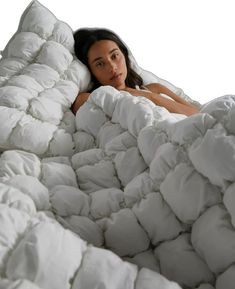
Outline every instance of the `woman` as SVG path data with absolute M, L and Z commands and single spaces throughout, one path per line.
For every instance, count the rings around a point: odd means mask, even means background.
M 166 87 L 158 83 L 153 83 L 143 86 L 143 80 L 131 67 L 127 48 L 118 36 L 112 32 L 106 29 L 91 29 L 87 28 L 77 30 L 74 34 L 75 44 L 74 46 L 75 54 L 80 61 L 88 67 L 91 73 L 93 84 L 92 91 L 102 85 L 108 85 L 112 86 L 118 90 L 123 90 L 128 92 L 134 96 L 144 96 L 153 102 L 157 105 L 165 107 L 168 111 L 176 113 L 184 114 L 189 116 L 198 112 L 198 108 L 189 103 L 174 93 Z M 77 97 L 71 108 L 75 115 L 80 106 L 88 99 L 90 93 L 80 93 Z M 170 97 L 169 98 L 159 95 L 164 94 Z

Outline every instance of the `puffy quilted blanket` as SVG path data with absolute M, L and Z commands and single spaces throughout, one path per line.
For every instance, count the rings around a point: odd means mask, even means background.
M 186 118 L 173 115 L 142 98 L 134 98 L 122 92 L 118 92 L 111 88 L 100 88 L 92 94 L 88 101 L 76 115 L 77 138 L 81 134 L 85 134 L 88 142 L 81 144 L 81 150 L 71 158 L 72 166 L 75 170 L 79 188 L 85 193 L 84 206 L 88 210 L 80 212 L 78 217 L 64 212 L 67 205 L 61 196 L 62 192 L 53 194 L 53 202 L 57 209 L 57 213 L 63 218 L 70 228 L 97 246 L 103 246 L 111 250 L 126 260 L 162 273 L 166 277 L 177 282 L 184 288 L 194 288 L 202 284 L 206 288 L 234 288 L 234 248 L 235 244 L 234 215 L 234 156 L 235 142 L 233 124 L 235 96 L 224 96 L 204 106 L 199 114 Z
M 72 280 L 72 288 L 177 288 L 176 283 L 169 283 L 163 276 L 178 283 L 184 288 L 233 288 L 234 280 L 234 247 L 235 243 L 234 216 L 234 142 L 233 117 L 235 109 L 235 97 L 227 96 L 216 100 L 202 108 L 202 113 L 189 117 L 172 115 L 165 110 L 157 107 L 144 98 L 134 97 L 109 87 L 102 87 L 92 93 L 89 100 L 76 114 L 76 131 L 73 136 L 76 143 L 76 152 L 70 157 L 66 156 L 42 158 L 28 152 L 16 150 L 9 150 L 2 153 L 0 160 L 1 192 L 1 274 L 9 279 L 2 283 L 5 287 L 10 281 L 22 279 L 31 280 L 42 288 L 69 288 Z M 14 281 L 19 286 L 28 281 Z
M 111 87 L 101 87 L 93 92 L 88 100 L 74 116 L 69 109 L 78 92 L 88 89 L 90 82 L 88 70 L 73 56 L 73 41 L 71 28 L 59 20 L 37 1 L 33 1 L 23 14 L 18 30 L 5 48 L 0 64 L 0 238 L 0 289 L 59 289 L 101 289 L 174 289 L 178 288 L 205 289 L 234 289 L 235 279 L 235 172 L 235 131 L 234 127 L 235 105 L 235 95 L 224 96 L 202 106 L 200 113 L 190 117 L 173 114 L 142 97 L 134 97 L 127 93 L 118 91 Z M 153 77 L 140 70 L 147 82 Z M 138 71 L 137 63 L 132 63 Z

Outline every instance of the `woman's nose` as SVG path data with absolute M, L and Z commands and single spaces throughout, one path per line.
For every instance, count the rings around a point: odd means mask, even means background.
M 109 68 L 110 72 L 115 72 L 117 70 L 117 66 L 114 62 L 110 61 L 109 64 Z

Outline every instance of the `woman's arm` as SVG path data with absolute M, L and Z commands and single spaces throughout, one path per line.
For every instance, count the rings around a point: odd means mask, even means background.
M 78 95 L 75 100 L 71 107 L 71 109 L 74 114 L 76 114 L 77 110 L 86 102 L 90 94 L 91 93 L 84 93 L 86 92 L 82 93 L 78 94 Z
M 133 95 L 138 96 L 143 96 L 147 98 L 159 106 L 165 107 L 169 112 L 183 114 L 188 116 L 199 112 L 199 109 L 195 106 L 189 103 L 185 100 L 180 97 L 164 86 L 157 83 L 153 83 L 145 86 L 150 91 L 145 91 L 141 90 L 141 92 L 138 90 L 130 88 L 126 89 L 129 92 Z M 167 98 L 165 97 L 160 95 L 160 93 L 162 93 L 170 97 L 171 98 Z
M 158 94 L 164 94 L 168 96 L 174 100 L 178 102 L 186 105 L 190 105 L 194 107 L 194 106 L 176 94 L 165 86 L 159 83 L 151 83 L 151 84 L 144 86 L 147 88 L 151 91 Z
M 165 107 L 169 112 L 184 114 L 188 116 L 199 112 L 198 108 L 195 106 L 189 103 L 180 97 L 164 86 L 157 83 L 153 83 L 146 86 L 149 90 L 150 91 L 141 91 L 131 88 L 126 88 L 126 90 L 130 93 L 135 96 L 143 96 L 147 98 L 153 102 L 157 105 Z M 79 94 L 71 107 L 72 112 L 76 115 L 77 110 L 86 102 L 89 97 L 90 93 L 82 93 L 80 94 Z M 170 99 L 160 95 L 160 93 L 162 93 L 169 96 L 169 97 L 173 99 Z
M 169 112 L 183 114 L 189 116 L 195 114 L 199 112 L 199 109 L 196 107 L 186 102 L 177 102 L 179 101 L 169 99 L 156 93 L 151 93 L 148 98 L 155 103 L 155 104 L 166 108 Z

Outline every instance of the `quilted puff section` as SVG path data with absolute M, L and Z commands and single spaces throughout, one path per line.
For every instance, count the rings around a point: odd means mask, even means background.
M 164 276 L 152 271 L 145 268 L 142 268 L 139 273 L 136 284 L 136 289 L 143 289 L 141 288 L 148 289 L 156 288 L 167 289 L 167 288 L 174 289 L 179 289 L 181 288 L 177 283 L 167 280 Z
M 117 173 L 118 177 L 120 180 L 124 188 L 134 177 L 135 177 L 142 173 L 146 168 L 147 170 L 147 166 L 142 157 L 138 149 L 139 148 L 132 147 L 134 148 L 131 148 L 126 151 L 124 151 L 117 153 L 114 159 L 115 166 Z
M 3 199 L 5 203 L 9 202 L 8 198 L 5 202 L 6 196 L 11 198 L 11 205 L 17 207 L 21 207 L 25 210 L 30 213 L 37 211 L 45 211 L 52 210 L 59 213 L 62 216 L 71 215 L 76 212 L 77 214 L 82 213 L 88 216 L 89 209 L 87 196 L 77 188 L 77 182 L 76 175 L 72 167 L 68 157 L 54 157 L 41 160 L 34 154 L 22 151 L 13 151 L 7 151 L 2 154 L 0 160 L 0 170 L 1 180 L 4 184 Z M 11 191 L 24 196 L 19 199 L 11 197 Z M 80 206 L 80 210 L 78 205 L 75 206 L 77 201 Z
M 21 76 L 22 75 L 30 77 L 32 84 L 35 80 L 43 89 L 41 92 L 47 89 L 54 87 L 59 80 L 60 82 L 60 77 L 59 73 L 52 68 L 45 64 L 41 64 L 37 63 L 34 62 L 25 67 L 21 72 Z
M 205 211 L 192 226 L 192 232 L 191 237 L 193 246 L 200 256 L 205 260 L 209 267 L 212 272 L 218 274 L 226 270 L 229 266 L 233 264 L 235 256 L 234 255 L 235 237 L 235 233 L 230 221 L 230 217 L 229 213 L 225 209 L 223 205 L 217 205 L 212 207 Z
M 85 193 L 89 194 L 96 191 L 101 189 L 113 187 L 116 188 L 120 188 L 121 186 L 119 179 L 118 179 L 114 165 L 111 160 L 101 160 L 100 162 L 96 163 L 93 165 L 86 165 L 76 170 L 77 179 L 79 184 L 79 186 Z
M 137 147 L 137 142 L 136 138 L 127 131 L 122 132 L 118 136 L 119 128 L 115 129 L 115 124 L 111 125 L 112 131 L 110 130 L 105 130 L 107 134 L 106 133 L 104 152 L 105 150 L 106 155 L 114 159 L 117 154 L 117 153 L 126 151 L 129 149 Z M 116 136 L 112 138 L 113 132 L 115 130 L 115 134 L 117 134 Z M 103 132 L 103 127 L 105 127 L 105 125 L 99 130 Z M 101 134 L 97 135 L 100 136 L 100 135 Z
M 78 130 L 85 131 L 92 135 L 92 136 L 96 138 L 100 129 L 108 119 L 108 118 L 105 114 L 98 106 L 94 106 L 91 102 L 85 102 L 80 108 L 76 114 L 76 129 Z
M 43 91 L 43 88 L 35 79 L 28 75 L 24 74 L 18 74 L 20 75 L 15 75 L 13 76 L 8 80 L 7 85 L 3 86 L 2 89 L 6 88 L 9 89 L 15 89 L 14 93 L 15 93 L 18 91 L 16 90 L 21 88 L 24 89 L 24 93 L 26 94 L 27 98 L 29 101 L 35 97 L 41 92 Z M 21 94 L 21 97 L 23 97 L 23 94 Z M 11 106 L 9 107 L 12 107 L 12 103 Z M 25 92 L 27 91 L 28 93 Z
M 72 186 L 64 185 L 55 185 L 50 191 L 50 201 L 54 212 L 58 215 L 62 217 L 66 217 L 68 216 L 75 215 L 88 216 L 90 209 L 89 202 L 89 198 L 87 195 L 77 188 Z
M 207 208 L 212 206 L 221 202 L 221 193 L 218 187 L 212 185 L 207 179 L 202 176 L 190 165 L 185 163 L 182 163 L 177 165 L 174 169 L 170 171 L 162 183 L 160 189 L 164 199 L 168 204 L 179 219 L 184 223 L 188 224 L 192 224 Z
M 234 169 L 235 151 L 235 137 L 232 135 L 228 135 L 225 129 L 220 125 L 218 125 L 212 129 L 208 129 L 204 136 L 204 137 L 197 139 L 189 149 L 189 157 L 195 167 L 198 171 L 209 179 L 212 184 L 219 186 L 226 189 L 227 182 L 233 182 L 235 179 Z
M 0 183 L 0 203 L 3 204 L 7 205 L 9 208 L 13 208 L 28 214 L 29 215 L 33 216 L 36 212 L 36 207 L 32 199 L 18 189 L 14 187 L 9 186 L 5 184 Z
M 49 123 L 43 122 L 34 118 L 31 116 L 26 114 L 26 115 L 22 117 L 14 128 L 11 134 L 9 139 L 10 147 L 13 148 L 20 149 L 41 155 L 46 154 L 49 145 L 57 128 L 56 126 Z
M 235 280 L 235 266 L 233 265 L 230 266 L 230 267 L 217 278 L 216 285 L 216 289 L 223 289 L 221 288 L 233 289 Z
M 38 211 L 45 210 L 49 210 L 51 206 L 50 204 L 49 197 L 49 193 L 47 187 L 46 187 L 36 178 L 32 176 L 22 175 L 15 175 L 15 176 L 5 182 L 6 184 L 11 186 L 21 191 L 33 201 Z
M 111 118 L 112 116 L 117 103 L 122 97 L 122 95 L 118 90 L 111 86 L 102 86 L 98 88 L 91 93 L 89 101 L 95 105 L 102 109 L 107 116 Z
M 3 289 L 13 289 L 11 288 L 18 289 L 42 289 L 36 285 L 28 280 L 18 280 L 14 281 L 6 279 L 1 279 L 0 282 L 0 288 Z
M 113 124 L 112 122 L 108 121 L 101 127 L 97 136 L 97 144 L 99 148 L 104 149 L 105 149 L 106 145 L 107 145 L 114 139 L 123 133 L 124 131 L 119 124 Z
M 182 234 L 178 238 L 163 243 L 156 248 L 155 253 L 159 260 L 161 272 L 165 277 L 178 283 L 184 288 L 185 287 L 193 288 L 203 283 L 213 283 L 214 279 L 213 273 L 212 273 L 207 265 L 200 257 L 195 251 L 190 241 L 190 234 Z
M 8 48 L 6 57 L 9 58 L 19 58 L 27 61 L 28 63 L 33 61 L 37 55 L 39 51 L 45 42 L 45 40 L 41 39 L 38 35 L 32 32 L 20 32 L 15 35 L 15 36 L 10 42 L 8 45 Z
M 187 161 L 187 155 L 184 150 L 180 147 L 169 142 L 166 143 L 162 145 L 157 149 L 153 159 L 149 166 L 150 169 L 149 174 L 153 182 L 160 188 L 161 183 L 162 183 L 168 174 L 177 164 L 182 162 Z
M 88 247 L 88 249 L 85 253 L 82 266 L 75 278 L 73 284 L 72 289 L 95 288 L 112 289 L 117 289 L 121 288 L 125 289 L 134 288 L 134 284 L 138 273 L 136 266 L 126 262 L 124 262 L 117 256 L 113 253 L 107 250 L 92 247 Z
M 48 188 L 41 182 L 41 160 L 34 154 L 23 151 L 9 150 L 2 153 L 0 158 L 0 162 L 1 198 L 1 202 L 9 206 L 20 210 L 27 213 L 32 216 L 38 211 L 46 211 L 51 210 L 51 207 Z
M 120 123 L 121 127 L 128 130 L 133 136 L 137 137 L 141 129 L 147 126 L 152 124 L 154 119 L 154 114 L 153 110 L 154 106 L 153 103 L 145 98 L 134 97 L 128 94 L 126 96 L 124 92 L 120 92 L 124 97 L 120 98 L 117 102 L 112 117 L 112 122 L 116 123 Z
M 0 73 L 0 86 L 2 86 L 9 78 L 14 76 L 17 72 L 22 70 L 27 64 L 27 62 L 26 60 L 14 58 L 8 59 L 1 58 Z
M 103 225 L 106 248 L 107 248 L 118 254 L 120 256 L 133 256 L 136 254 L 147 250 L 150 244 L 150 241 L 145 231 L 139 223 L 136 217 L 131 209 L 125 208 L 116 213 L 113 213 L 109 219 L 107 219 Z
M 97 135 L 101 127 L 108 119 L 104 112 L 98 107 L 88 102 L 85 102 L 78 111 L 76 115 L 76 126 L 77 130 L 85 131 L 92 135 L 93 137 L 97 137 Z
M 67 228 L 78 235 L 81 239 L 85 240 L 88 244 L 91 244 L 97 247 L 100 247 L 104 245 L 104 241 L 103 232 L 101 228 L 97 223 L 86 216 L 83 216 L 73 215 L 68 217 L 60 218 L 59 219 L 61 223 L 66 228 Z
M 125 202 L 128 207 L 132 207 L 135 203 L 138 203 L 150 193 L 154 191 L 157 189 L 154 185 L 154 184 L 147 171 L 145 171 L 134 178 L 125 186 L 124 190 L 124 194 Z
M 74 144 L 73 139 L 71 134 L 64 129 L 63 128 L 61 129 L 57 129 L 52 138 L 49 144 L 48 154 L 51 156 L 70 156 L 73 154 L 74 148 Z
M 94 148 L 96 146 L 94 137 L 86 132 L 82 131 L 77 131 L 77 132 L 73 134 L 73 138 L 75 147 L 74 150 L 74 154 L 87 150 Z
M 235 188 L 235 184 L 233 183 L 227 188 L 224 194 L 223 202 L 231 217 L 231 221 L 234 228 L 235 226 L 235 197 L 234 192 Z
M 105 155 L 103 151 L 101 149 L 97 148 L 93 148 L 73 155 L 71 159 L 73 167 L 76 170 L 86 165 L 93 165 L 99 162 L 104 159 L 105 159 Z
M 132 210 L 140 223 L 147 233 L 153 245 L 157 246 L 160 242 L 176 238 L 183 229 L 179 221 L 178 221 L 168 205 L 163 199 L 160 193 L 152 192 L 154 193 L 150 193 L 138 203 L 134 205 Z
M 71 136 L 72 141 L 73 139 L 72 133 L 73 134 L 75 130 L 75 124 L 74 117 L 73 113 L 69 110 L 64 113 L 62 121 L 60 125 L 60 129 L 63 130 L 64 130 L 64 135 L 66 134 L 70 134 Z M 73 154 L 74 152 L 74 147 L 75 145 L 73 141 L 73 143 Z
M 53 160 L 53 157 L 52 160 L 44 161 L 42 163 L 42 170 L 41 181 L 49 190 L 58 185 L 65 185 L 75 187 L 79 186 L 77 184 L 76 174 L 70 165 L 64 163 L 60 163 Z
M 0 126 L 0 132 L 1 136 L 0 143 L 1 148 L 6 148 L 4 147 L 9 146 L 9 139 L 13 131 L 13 130 L 17 125 L 20 120 L 23 119 L 24 115 L 25 115 L 24 112 L 19 111 L 16 109 L 11 109 L 2 106 L 1 108 L 0 106 L 0 119 L 1 123 L 4 123 L 4 126 Z
M 47 38 L 52 34 L 54 27 L 54 26 L 57 21 L 56 17 L 45 7 L 42 5 L 37 1 L 32 1 L 23 14 L 19 25 L 19 30 L 25 31 L 29 31 L 37 33 L 42 38 Z M 49 25 L 45 26 L 45 21 Z
M 234 135 L 235 133 L 234 125 L 232 124 L 234 124 L 235 114 L 235 106 L 233 106 L 231 110 L 229 110 L 227 114 L 224 122 L 225 124 L 225 126 L 229 133 Z
M 28 279 L 37 285 L 42 288 L 62 288 L 60 289 L 70 288 L 71 284 L 70 283 L 81 263 L 83 253 L 86 249 L 86 245 L 85 242 L 78 238 L 71 232 L 62 228 L 59 224 L 52 222 L 41 222 L 28 231 L 13 252 L 8 260 L 6 274 L 8 278 L 13 280 L 20 279 Z M 61 254 L 61 248 L 63 248 L 63 254 Z
M 91 199 L 90 206 L 91 206 L 90 211 L 92 217 L 97 220 L 98 219 L 105 218 L 111 215 L 112 213 L 117 212 L 121 209 L 124 204 L 124 195 L 123 191 L 115 188 L 110 188 L 101 190 L 95 192 L 90 195 Z
M 37 35 L 42 39 L 49 39 L 59 43 L 63 45 L 70 51 L 72 51 L 74 41 L 70 26 L 66 23 L 58 20 L 54 14 L 52 13 L 44 6 L 38 1 L 32 1 L 23 13 L 19 24 L 18 31 L 35 33 Z M 5 57 L 9 49 L 9 47 L 7 47 L 3 55 Z
M 218 121 L 225 125 L 226 123 L 230 123 L 231 125 L 231 120 L 230 116 L 231 112 L 232 114 L 234 113 L 235 103 L 235 96 L 233 95 L 225 95 L 220 97 L 219 97 L 212 100 L 201 107 L 201 112 L 209 114 Z M 229 127 L 234 131 L 230 125 L 227 127 Z
M 35 154 L 23 151 L 17 150 L 10 150 L 2 153 L 0 159 L 0 180 L 5 182 L 17 175 L 26 175 L 31 176 L 36 178 L 40 178 L 41 170 L 41 161 Z
M 163 144 L 167 143 L 168 142 L 168 138 L 167 134 L 163 131 L 159 129 L 158 129 L 154 126 L 147 126 L 141 130 L 138 136 L 138 146 L 141 153 L 145 161 L 149 166 L 153 159 L 157 149 Z
M 188 146 L 198 138 L 199 137 L 203 137 L 207 130 L 212 128 L 216 123 L 216 121 L 213 117 L 208 114 L 199 113 L 194 115 L 189 118 L 186 118 L 173 124 L 173 125 L 168 126 L 167 134 L 171 140 L 172 142 L 177 143 L 180 145 L 184 145 Z
M 73 58 L 72 54 L 62 45 L 58 43 L 51 41 L 47 41 L 47 42 L 42 48 L 37 58 L 37 62 L 41 64 L 45 64 L 57 71 L 60 74 L 64 72 L 72 62 Z
M 54 102 L 49 98 L 40 97 L 40 98 L 35 99 L 31 102 L 29 110 L 30 110 L 31 114 L 35 116 L 35 118 L 40 119 L 44 119 L 44 120 L 56 125 L 59 125 L 63 117 L 63 111 L 61 105 L 58 105 L 60 104 Z M 50 110 L 53 106 L 53 114 L 50 113 Z
M 1 107 L 9 107 L 17 109 L 20 111 L 27 111 L 27 110 L 29 106 L 29 100 L 33 97 L 30 92 L 26 89 L 21 87 L 14 86 L 14 84 L 18 84 L 13 82 L 12 81 L 13 86 L 9 86 L 1 87 L 0 90 L 0 103 Z M 24 83 L 24 79 L 21 78 Z
M 27 229 L 27 224 L 29 220 L 29 215 L 25 213 L 18 210 L 19 209 L 10 208 L 6 205 L 1 204 L 0 207 L 0 248 L 1 253 L 0 256 L 1 256 L 0 263 L 0 271 L 1 275 L 5 275 L 5 272 L 7 259 L 19 240 L 23 235 L 24 234 L 26 229 Z
M 56 77 L 55 73 L 51 78 L 47 78 L 41 83 L 40 87 L 44 85 L 48 86 L 47 89 L 42 89 L 40 93 L 37 98 L 33 98 L 31 102 L 29 107 L 30 113 L 36 117 L 34 118 L 42 119 L 51 123 L 59 124 L 57 122 L 61 120 L 61 116 L 53 113 L 60 113 L 60 111 L 65 112 L 70 105 L 73 100 L 73 95 L 77 93 L 77 87 L 73 81 L 69 80 L 58 80 L 54 85 L 54 77 Z M 33 70 L 38 68 L 38 72 L 43 71 L 44 66 L 42 65 L 40 66 L 36 66 L 30 68 L 34 69 L 30 71 L 28 70 L 29 74 L 31 74 Z M 55 107 L 54 111 L 48 112 L 49 107 L 45 107 L 49 104 L 51 109 L 52 103 Z M 43 107 L 37 106 L 37 100 Z M 24 77 L 32 78 L 33 77 L 25 75 Z M 51 101 L 49 102 L 44 104 L 44 101 Z M 48 77 L 51 74 L 46 74 Z M 21 78 L 24 76 L 22 74 Z M 26 88 L 29 89 L 29 86 Z M 54 122 L 53 120 L 54 117 Z
M 154 253 L 152 249 L 150 249 L 148 250 L 137 254 L 133 257 L 123 257 L 123 260 L 127 261 L 134 264 L 138 266 L 138 268 L 142 268 L 141 271 L 143 268 L 147 268 L 151 270 L 156 272 L 160 272 L 160 269 L 158 260 L 155 258 Z

